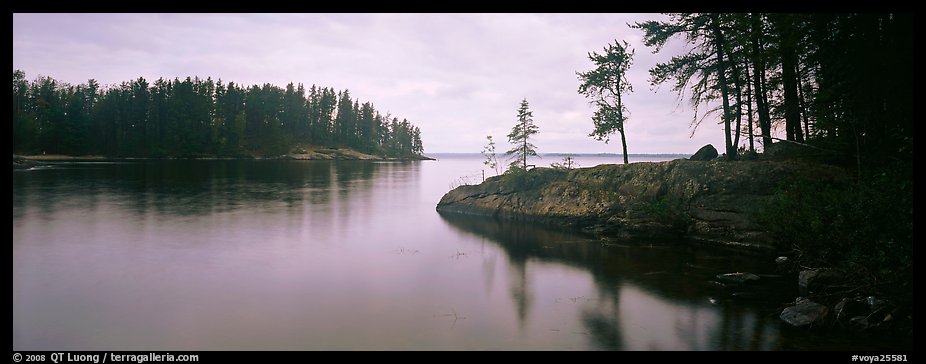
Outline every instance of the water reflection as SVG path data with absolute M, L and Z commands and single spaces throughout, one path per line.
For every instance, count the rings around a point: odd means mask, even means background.
M 780 303 L 774 299 L 732 300 L 729 292 L 706 283 L 716 273 L 744 270 L 761 273 L 769 270 L 754 257 L 684 245 L 621 243 L 605 248 L 596 240 L 573 232 L 481 219 L 438 215 L 433 208 L 451 182 L 471 165 L 482 166 L 480 158 L 460 158 L 450 161 L 395 163 L 340 161 L 171 161 L 128 163 L 64 163 L 38 171 L 14 171 L 13 226 L 13 347 L 18 350 L 131 350 L 486 349 L 783 349 L 827 347 L 831 340 L 796 331 L 781 331 L 772 309 Z M 856 339 L 834 347 L 857 348 Z
M 586 331 L 576 333 L 589 335 L 592 348 L 613 350 L 767 350 L 776 348 L 776 327 L 767 326 L 767 313 L 756 307 L 738 304 L 719 296 L 720 292 L 713 292 L 708 280 L 716 273 L 730 271 L 763 271 L 770 267 L 760 265 L 755 258 L 688 245 L 651 244 L 638 242 L 606 247 L 593 238 L 572 232 L 498 220 L 448 214 L 442 214 L 443 219 L 461 231 L 489 239 L 503 249 L 508 258 L 511 299 L 520 324 L 524 326 L 535 297 L 531 290 L 532 285 L 544 283 L 533 281 L 530 264 L 555 262 L 587 270 L 592 276 L 595 286 L 595 297 L 561 297 L 582 307 L 577 311 Z M 718 293 L 716 300 L 726 300 L 717 306 L 710 302 L 712 293 Z
M 332 201 L 346 202 L 351 199 L 351 194 L 362 194 L 370 189 L 376 180 L 394 184 L 396 177 L 382 178 L 381 174 L 390 174 L 396 163 L 372 163 L 348 161 L 333 162 L 323 161 L 154 161 L 135 163 L 62 163 L 40 171 L 25 171 L 14 173 L 14 214 L 24 214 L 23 206 L 37 207 L 47 215 L 63 204 L 94 210 L 101 197 L 113 199 L 114 203 L 134 214 L 143 215 L 150 211 L 158 215 L 201 216 L 230 211 L 246 206 L 272 209 L 281 203 L 294 213 L 304 206 L 331 206 Z M 402 168 L 405 172 L 416 173 L 416 168 Z M 63 185 L 69 186 L 67 190 L 55 188 Z

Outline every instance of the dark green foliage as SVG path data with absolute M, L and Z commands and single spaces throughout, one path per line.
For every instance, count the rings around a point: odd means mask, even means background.
M 622 101 L 622 96 L 626 93 L 633 91 L 632 85 L 626 80 L 626 74 L 631 65 L 634 52 L 626 41 L 622 43 L 615 42 L 604 47 L 604 54 L 589 52 L 588 57 L 595 65 L 595 69 L 585 72 L 576 72 L 581 82 L 578 92 L 591 99 L 590 103 L 598 108 L 592 118 L 595 128 L 589 136 L 607 143 L 614 132 L 619 132 L 621 137 L 624 164 L 629 164 L 624 125 L 629 112 Z
M 112 156 L 157 157 L 189 157 L 212 156 L 244 157 L 249 155 L 278 156 L 289 152 L 296 144 L 346 146 L 368 153 L 400 157 L 410 157 L 423 153 L 419 129 L 405 120 L 401 122 L 381 115 L 371 104 L 352 100 L 347 90 L 337 93 L 332 89 L 313 86 L 307 91 L 302 85 L 288 84 L 284 89 L 270 84 L 245 88 L 232 82 L 225 84 L 220 80 L 193 78 L 168 80 L 159 79 L 152 84 L 143 78 L 102 88 L 94 79 L 77 86 L 60 83 L 49 77 L 41 77 L 31 82 L 26 81 L 23 71 L 15 70 L 12 83 L 13 115 L 13 152 L 25 154 L 102 154 Z
M 799 255 L 800 264 L 811 267 L 833 267 L 853 274 L 873 285 L 890 284 L 894 287 L 875 287 L 880 290 L 902 290 L 912 284 L 912 252 L 913 214 L 912 179 L 905 179 L 901 176 L 884 173 L 860 183 L 849 181 L 840 184 L 828 183 L 812 180 L 793 181 L 784 185 L 771 199 L 766 209 L 757 216 L 757 221 L 766 227 L 785 247 L 794 249 Z
M 518 122 L 507 136 L 510 143 L 515 145 L 505 154 L 513 156 L 509 165 L 510 169 L 521 169 L 526 170 L 528 166 L 527 161 L 529 156 L 537 156 L 536 147 L 530 141 L 531 137 L 539 132 L 539 128 L 534 124 L 532 111 L 529 110 L 529 106 L 527 100 L 523 98 L 518 110 Z
M 735 73 L 737 69 L 733 47 L 736 42 L 730 38 L 736 31 L 730 28 L 734 14 L 698 13 L 678 13 L 669 15 L 671 20 L 665 22 L 651 21 L 636 23 L 633 27 L 644 31 L 644 42 L 647 46 L 655 47 L 654 53 L 659 51 L 673 37 L 682 36 L 695 47 L 684 55 L 674 57 L 668 62 L 658 64 L 650 70 L 650 82 L 655 86 L 674 79 L 673 89 L 681 95 L 686 92 L 690 92 L 690 102 L 696 109 L 692 125 L 696 128 L 699 123 L 697 106 L 701 104 L 705 104 L 720 100 L 722 107 L 721 119 L 724 125 L 725 147 L 728 158 L 735 158 L 736 150 L 733 140 L 731 122 L 735 117 L 733 112 L 731 84 L 736 84 Z M 705 116 L 717 110 L 715 108 L 708 111 Z
M 693 46 L 691 51 L 660 64 L 650 70 L 652 84 L 657 85 L 674 79 L 673 90 L 690 95 L 692 105 L 721 104 L 727 139 L 726 151 L 729 157 L 736 154 L 743 119 L 747 120 L 751 146 L 753 120 L 757 121 L 765 148 L 772 144 L 772 122 L 782 123 L 787 140 L 838 152 L 859 169 L 878 164 L 886 158 L 902 158 L 912 161 L 912 14 L 884 13 L 850 14 L 744 14 L 681 13 L 669 15 L 670 21 L 648 21 L 633 25 L 643 31 L 645 44 L 659 51 L 672 37 L 681 36 Z M 701 123 L 696 111 L 694 125 Z M 712 107 L 704 116 L 720 109 Z
M 912 102 L 913 14 L 884 13 L 846 14 L 746 14 L 684 13 L 669 15 L 669 20 L 637 23 L 634 27 L 643 30 L 645 44 L 659 51 L 671 37 L 682 36 L 689 44 L 691 50 L 649 70 L 653 86 L 671 81 L 678 94 L 690 94 L 692 105 L 720 104 L 706 113 L 722 110 L 728 160 L 736 157 L 742 121 L 746 120 L 752 147 L 752 122 L 756 121 L 766 155 L 753 158 L 801 159 L 844 166 L 855 170 L 855 178 L 836 184 L 813 181 L 796 181 L 783 186 L 757 221 L 799 254 L 797 261 L 804 266 L 831 267 L 853 275 L 870 290 L 908 291 L 912 281 L 912 161 L 913 154 Z M 786 141 L 772 144 L 774 122 L 784 131 Z M 699 124 L 697 108 L 693 125 Z
M 567 172 L 561 169 L 547 168 L 535 168 L 531 170 L 527 170 L 520 168 L 509 168 L 501 177 L 501 182 L 505 189 L 522 192 L 541 188 L 547 185 L 547 183 L 558 178 Z

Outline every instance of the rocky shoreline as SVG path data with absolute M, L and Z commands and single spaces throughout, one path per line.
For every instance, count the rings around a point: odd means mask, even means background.
M 353 160 L 376 161 L 401 161 L 424 160 L 436 160 L 424 155 L 400 158 L 381 156 L 363 153 L 347 148 L 316 148 L 305 150 L 306 149 L 295 150 L 289 154 L 278 156 L 253 156 L 249 155 L 234 157 L 200 156 L 196 157 L 111 157 L 96 155 L 82 155 L 78 156 L 64 155 L 13 155 L 13 169 L 27 169 L 50 162 L 76 162 L 99 161 L 131 161 L 154 160 Z
M 788 183 L 804 180 L 840 182 L 852 177 L 844 169 L 833 166 L 789 160 L 724 161 L 707 158 L 703 161 L 679 159 L 663 162 L 643 162 L 624 165 L 607 165 L 578 169 L 541 168 L 489 178 L 481 184 L 457 187 L 443 196 L 435 209 L 442 214 L 460 214 L 571 227 L 597 233 L 605 239 L 670 239 L 698 242 L 765 254 L 778 263 L 780 275 L 756 274 L 741 272 L 721 274 L 714 278 L 718 286 L 733 289 L 732 296 L 753 294 L 743 288 L 764 286 L 769 279 L 781 282 L 780 278 L 796 279 L 800 297 L 781 309 L 779 317 L 791 327 L 861 330 L 906 330 L 912 321 L 912 313 L 887 299 L 863 294 L 835 270 L 802 267 L 789 257 L 793 253 L 755 221 L 775 193 Z
M 784 181 L 805 178 L 838 180 L 847 177 L 846 172 L 840 168 L 794 161 L 697 161 L 678 159 L 664 162 L 642 162 L 623 165 L 607 165 L 571 170 L 539 168 L 517 174 L 493 177 L 478 185 L 461 186 L 445 194 L 436 207 L 442 212 L 539 222 L 572 227 L 620 238 L 680 238 L 733 247 L 767 251 L 775 250 L 773 238 L 753 220 Z

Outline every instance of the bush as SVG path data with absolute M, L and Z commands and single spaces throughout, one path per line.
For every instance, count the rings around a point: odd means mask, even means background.
M 836 184 L 810 180 L 793 181 L 784 185 L 773 195 L 765 209 L 758 214 L 757 221 L 768 229 L 775 237 L 795 250 L 800 264 L 807 266 L 835 268 L 864 280 L 870 285 L 897 292 L 908 289 L 912 283 L 912 182 L 899 176 L 881 174 L 858 183 L 848 182 Z
M 521 168 L 513 167 L 507 170 L 502 176 L 501 183 L 510 189 L 521 191 L 537 188 L 563 175 L 566 171 L 549 168 L 536 168 L 529 170 L 525 170 Z

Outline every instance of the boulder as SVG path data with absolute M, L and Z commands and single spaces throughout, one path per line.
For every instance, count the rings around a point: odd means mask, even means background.
M 810 269 L 799 272 L 798 283 L 800 294 L 807 295 L 814 292 L 824 286 L 838 281 L 842 279 L 842 276 L 836 271 L 824 269 Z
M 827 307 L 804 298 L 799 298 L 794 306 L 785 308 L 780 315 L 781 319 L 792 326 L 797 327 L 801 327 L 824 321 L 828 311 Z
M 766 158 L 775 159 L 783 159 L 797 157 L 806 152 L 809 149 L 797 143 L 789 142 L 778 142 L 765 146 L 764 153 L 763 153 Z
M 718 152 L 712 144 L 707 144 L 699 149 L 696 153 L 689 158 L 689 160 L 696 161 L 709 161 L 714 159 L 718 157 Z

